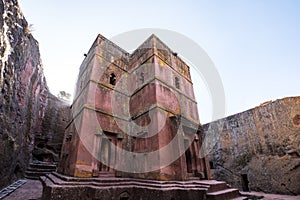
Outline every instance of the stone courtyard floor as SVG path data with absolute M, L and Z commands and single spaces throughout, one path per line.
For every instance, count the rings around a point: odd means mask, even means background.
M 300 200 L 300 195 L 295 196 L 285 195 L 272 194 L 268 194 L 261 192 L 239 192 L 244 195 L 249 195 L 259 197 L 264 197 L 260 199 L 267 200 Z M 251 198 L 254 199 L 259 199 L 257 198 Z
M 27 182 L 12 193 L 3 199 L 6 200 L 37 200 L 41 198 L 42 194 L 42 185 L 40 181 L 38 180 L 27 180 Z M 300 200 L 300 195 L 296 196 L 280 195 L 273 194 L 269 194 L 258 192 L 242 192 L 242 194 L 254 196 L 258 196 L 256 197 L 263 196 L 262 200 Z
M 11 194 L 4 198 L 4 200 L 36 200 L 41 198 L 42 194 L 42 185 L 40 181 L 38 180 L 27 180 L 27 183 L 26 183 L 13 192 Z

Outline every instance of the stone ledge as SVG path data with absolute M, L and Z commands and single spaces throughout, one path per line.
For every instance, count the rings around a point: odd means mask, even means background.
M 175 199 L 204 199 L 207 189 L 208 191 L 209 186 L 201 183 L 201 180 L 185 181 L 158 181 L 128 178 L 103 177 L 95 178 L 83 178 L 69 177 L 56 173 L 52 173 L 41 177 L 40 178 L 43 184 L 43 195 L 42 199 L 126 199 L 130 200 L 139 199 Z

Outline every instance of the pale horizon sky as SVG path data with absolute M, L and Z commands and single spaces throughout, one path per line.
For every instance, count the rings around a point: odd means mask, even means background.
M 123 1 L 119 0 L 109 1 L 90 0 L 82 1 L 70 1 L 46 0 L 42 1 L 26 0 L 19 0 L 22 11 L 29 24 L 33 24 L 33 35 L 39 43 L 42 61 L 47 82 L 51 92 L 56 95 L 60 91 L 73 92 L 79 66 L 84 58 L 83 54 L 87 52 L 95 39 L 98 33 L 108 38 L 130 30 L 145 28 L 157 28 L 171 30 L 182 34 L 190 38 L 203 48 L 214 63 L 221 77 L 225 91 L 227 116 L 250 109 L 266 101 L 292 96 L 299 96 L 300 54 L 300 1 L 294 0 L 281 1 L 277 0 L 255 0 L 241 1 L 233 0 L 223 1 L 219 0 L 203 1 L 160 1 L 156 0 L 148 1 Z M 201 82 L 193 80 L 201 123 L 211 122 L 211 105 L 208 94 Z

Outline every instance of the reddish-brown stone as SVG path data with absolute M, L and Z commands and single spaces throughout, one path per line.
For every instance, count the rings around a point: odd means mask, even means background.
M 31 153 L 34 147 L 34 143 L 35 135 L 41 131 L 41 125 L 47 103 L 48 90 L 42 68 L 38 46 L 37 42 L 30 33 L 28 24 L 20 10 L 19 6 L 16 0 L 5 0 L 0 2 L 0 97 L 0 181 L 0 189 L 23 176 L 28 163 L 32 158 Z
M 72 107 L 73 117 L 65 132 L 65 137 L 58 171 L 63 174 L 80 177 L 90 177 L 109 172 L 119 177 L 131 177 L 161 180 L 186 180 L 192 177 L 208 179 L 211 175 L 205 158 L 199 158 L 200 140 L 202 136 L 193 89 L 188 66 L 154 35 L 149 38 L 135 51 L 131 54 L 126 52 L 99 34 L 87 55 L 80 68 L 77 84 L 75 97 Z M 138 163 L 133 160 L 129 161 L 116 152 L 113 145 L 129 152 L 145 153 L 144 162 Z M 173 151 L 159 151 L 156 158 L 151 158 L 146 154 L 171 145 Z M 174 161 L 157 168 L 160 163 L 177 153 L 179 155 Z M 128 166 L 132 171 L 114 170 L 123 165 Z M 109 163 L 109 167 L 98 161 L 97 157 Z M 132 129 L 132 124 L 139 126 L 137 131 Z M 134 173 L 135 169 L 145 170 L 139 173 Z M 149 165 L 153 165 L 153 170 L 147 170 Z M 109 145 L 105 144 L 105 140 L 110 141 Z
M 20 9 L 17 0 L 5 0 L 0 2 L 0 71 L 0 171 L 0 189 L 13 181 L 23 177 L 26 169 L 30 161 L 38 160 L 49 161 L 58 161 L 61 147 L 64 135 L 64 130 L 67 122 L 68 112 L 68 105 L 49 93 L 43 71 L 39 50 L 38 43 L 33 37 L 30 32 L 30 28 Z

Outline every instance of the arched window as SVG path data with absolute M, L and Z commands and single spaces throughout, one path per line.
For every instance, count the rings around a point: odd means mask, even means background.
M 177 89 L 181 89 L 180 88 L 179 78 L 177 77 L 175 77 L 175 86 Z
M 113 73 L 111 73 L 109 79 L 110 77 L 110 83 L 111 85 L 115 85 L 116 83 L 116 75 Z

